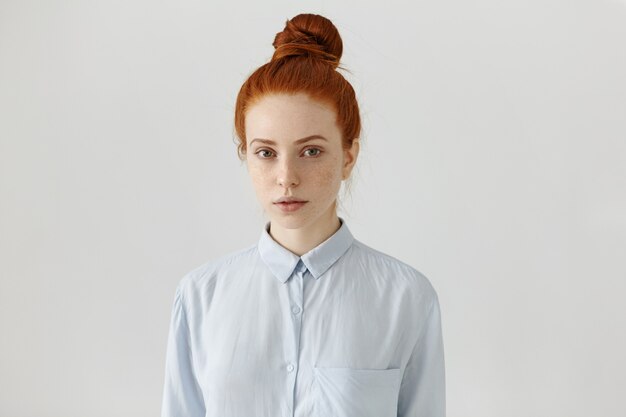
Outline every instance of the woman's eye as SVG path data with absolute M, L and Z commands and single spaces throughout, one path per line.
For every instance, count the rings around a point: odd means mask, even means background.
M 258 151 L 255 153 L 261 156 L 261 158 L 266 159 L 271 156 L 272 152 L 266 149 L 262 149 Z
M 309 153 L 308 156 L 318 156 L 321 152 L 321 150 L 316 148 L 310 148 L 306 150 L 305 149 L 305 153 L 309 151 L 314 151 L 314 153 L 312 154 Z

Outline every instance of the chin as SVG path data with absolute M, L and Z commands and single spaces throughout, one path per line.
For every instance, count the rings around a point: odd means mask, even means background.
M 271 219 L 272 223 L 276 224 L 285 229 L 297 229 L 301 228 L 306 225 L 307 222 L 303 220 L 305 219 L 295 217 L 290 215 L 291 216 L 286 216 L 282 217 L 278 216 Z
M 275 213 L 270 217 L 270 221 L 275 224 L 276 224 L 285 229 L 297 229 L 301 228 L 305 226 L 310 222 L 310 218 L 302 213 L 303 214 L 295 212 L 289 214 L 279 213 Z

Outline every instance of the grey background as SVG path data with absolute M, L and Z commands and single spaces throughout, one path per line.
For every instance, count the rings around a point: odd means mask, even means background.
M 160 412 L 167 330 L 175 286 L 185 273 L 205 261 L 256 242 L 265 220 L 244 167 L 236 157 L 232 120 L 236 94 L 248 74 L 271 58 L 273 37 L 290 17 L 301 12 L 321 13 L 334 21 L 344 39 L 344 73 L 359 94 L 364 126 L 352 197 L 345 197 L 343 215 L 357 239 L 413 265 L 430 279 L 440 295 L 446 354 L 448 415 L 475 417 L 576 417 L 624 415 L 623 395 L 626 389 L 626 310 L 624 306 L 626 234 L 626 1 L 553 0 L 412 2 L 312 1 L 47 1 L 1 0 L 0 17 L 0 416 L 155 416 Z

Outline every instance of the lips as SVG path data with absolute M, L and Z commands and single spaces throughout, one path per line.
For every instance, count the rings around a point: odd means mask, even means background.
M 306 204 L 306 201 L 293 200 L 289 201 L 288 201 L 273 203 L 277 206 L 284 212 L 292 212 L 297 210 Z
M 303 203 L 307 201 L 294 197 L 282 197 L 280 198 L 274 202 L 275 204 L 284 203 Z

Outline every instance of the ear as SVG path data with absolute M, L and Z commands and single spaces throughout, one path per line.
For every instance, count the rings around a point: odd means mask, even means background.
M 348 179 L 351 173 L 352 169 L 356 162 L 360 148 L 359 137 L 352 140 L 352 145 L 350 149 L 344 149 L 344 164 L 342 168 L 342 179 L 344 180 Z

